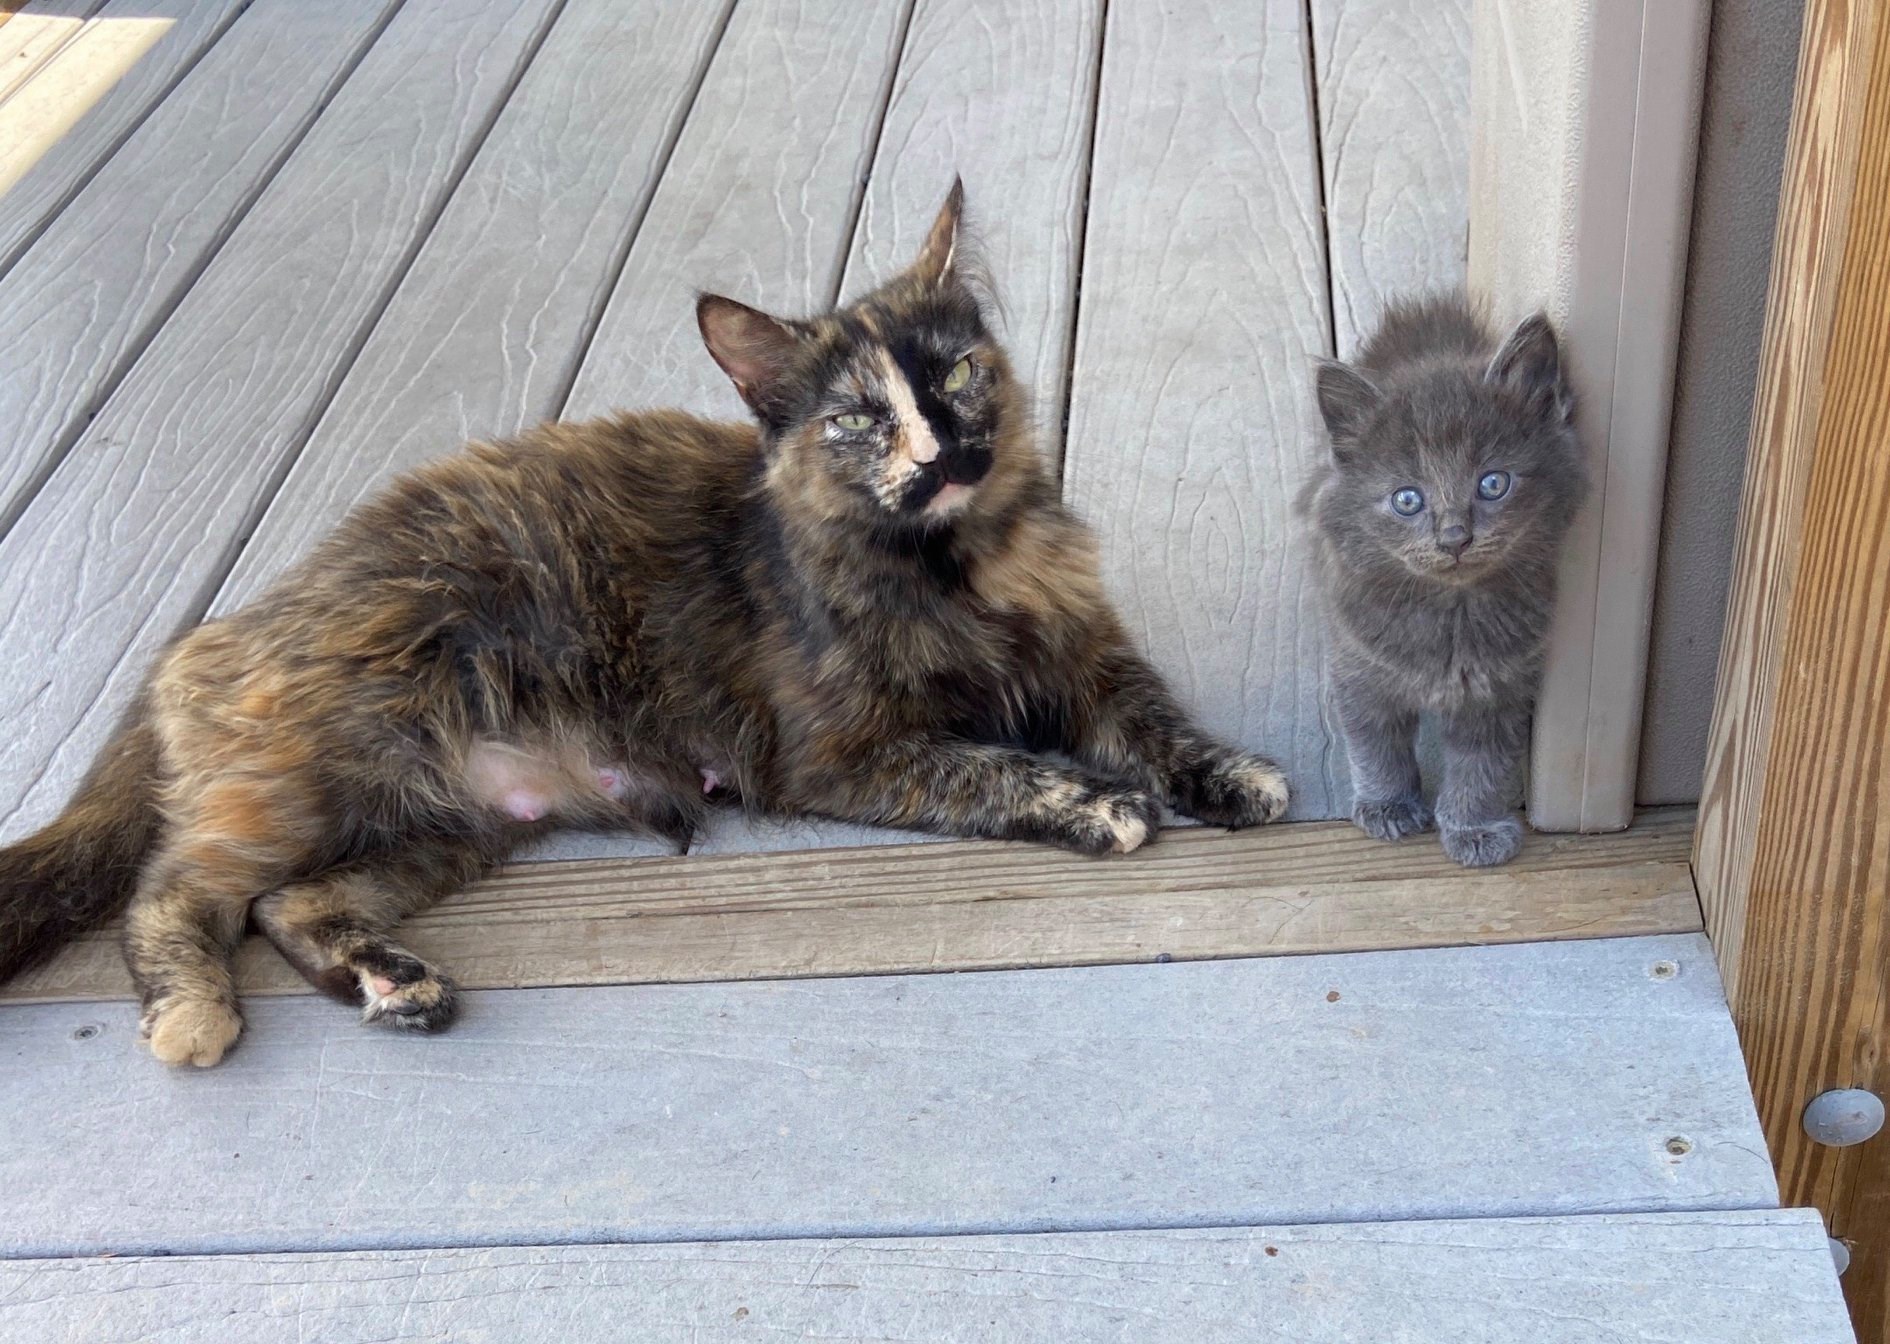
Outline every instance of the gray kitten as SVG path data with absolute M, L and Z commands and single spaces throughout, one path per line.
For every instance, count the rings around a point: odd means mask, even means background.
M 1557 552 L 1587 489 L 1554 331 L 1545 316 L 1531 316 L 1498 343 L 1478 311 L 1459 295 L 1397 302 L 1353 365 L 1327 361 L 1317 371 L 1318 400 L 1331 440 L 1330 458 L 1302 495 L 1300 508 L 1310 521 L 1329 646 L 1330 697 L 1346 741 L 1356 791 L 1352 821 L 1375 838 L 1394 840 L 1430 827 L 1433 814 L 1422 799 L 1414 739 L 1420 712 L 1439 715 L 1444 760 L 1435 812 L 1445 853 L 1466 867 L 1500 864 L 1516 856 L 1524 833 L 1508 807 L 1508 789 L 1527 742 L 1553 598 Z

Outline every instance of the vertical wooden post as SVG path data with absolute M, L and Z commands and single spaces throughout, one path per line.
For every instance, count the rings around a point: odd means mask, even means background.
M 1862 1087 L 1890 1099 L 1890 632 L 1890 13 L 1890 0 L 1809 0 L 1768 303 L 1767 327 L 1695 855 L 1697 877 L 1786 1203 L 1814 1203 L 1854 1254 L 1844 1281 L 1861 1340 L 1890 1340 L 1890 1131 L 1849 1149 L 1815 1145 L 1800 1125 L 1805 1104 L 1827 1088 Z

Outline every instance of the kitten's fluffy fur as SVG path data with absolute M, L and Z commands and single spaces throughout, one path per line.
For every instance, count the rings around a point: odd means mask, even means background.
M 713 789 L 756 809 L 1050 842 L 1088 853 L 1132 850 L 1152 835 L 1162 804 L 1231 827 L 1272 820 L 1285 807 L 1286 785 L 1271 761 L 1209 741 L 1183 714 L 1104 601 L 1090 535 L 1064 508 L 1031 443 L 1025 399 L 964 275 L 956 187 L 915 266 L 849 307 L 809 321 L 782 321 L 711 295 L 697 309 L 706 344 L 756 413 L 759 428 L 657 412 L 541 429 L 416 470 L 362 508 L 250 608 L 192 630 L 159 661 L 139 703 L 58 822 L 0 855 L 0 980 L 130 902 L 126 945 L 152 1050 L 168 1063 L 214 1064 L 241 1031 L 229 962 L 249 918 L 317 986 L 401 1026 L 442 1026 L 456 1008 L 451 980 L 389 939 L 397 920 L 473 879 L 551 824 L 688 833 Z
M 1426 829 L 1434 818 L 1421 796 L 1413 741 L 1420 712 L 1440 717 L 1445 769 L 1434 813 L 1446 853 L 1467 867 L 1506 863 L 1521 847 L 1522 827 L 1507 811 L 1507 790 L 1525 747 L 1554 591 L 1556 553 L 1586 490 L 1554 331 L 1540 315 L 1524 321 L 1500 344 L 1468 302 L 1453 295 L 1394 304 L 1354 365 L 1327 362 L 1318 373 L 1318 401 L 1330 435 L 1331 454 L 1301 499 L 1311 523 L 1328 638 L 1330 699 L 1345 737 L 1355 787 L 1354 823 L 1375 837 L 1391 840 Z

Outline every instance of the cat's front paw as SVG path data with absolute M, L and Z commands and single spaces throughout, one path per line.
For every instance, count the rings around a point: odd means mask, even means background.
M 1064 806 L 1058 837 L 1066 847 L 1091 855 L 1131 852 L 1152 838 L 1160 826 L 1160 803 L 1154 796 L 1142 790 L 1127 788 L 1100 788 L 1088 791 Z
M 1428 830 L 1433 823 L 1433 815 L 1429 807 L 1418 796 L 1387 800 L 1358 799 L 1354 804 L 1351 815 L 1354 825 L 1368 835 L 1378 840 L 1393 841 Z
M 455 981 L 418 958 L 390 947 L 383 947 L 357 958 L 355 965 L 363 1007 L 362 1020 L 367 1023 L 382 1022 L 408 1030 L 440 1030 L 452 1022 L 459 1008 L 459 992 Z
M 173 1066 L 188 1064 L 198 1067 L 215 1066 L 241 1034 L 243 1022 L 234 1006 L 221 1000 L 180 996 L 160 1000 L 147 1007 L 142 1015 L 140 1033 L 158 1060 Z
M 1468 826 L 1444 825 L 1441 829 L 1441 844 L 1448 857 L 1464 867 L 1486 867 L 1504 864 L 1515 858 L 1522 848 L 1524 834 L 1522 825 L 1515 818 L 1503 818 L 1493 822 Z
M 1262 756 L 1238 751 L 1217 752 L 1178 771 L 1173 786 L 1176 809 L 1203 822 L 1235 829 L 1274 821 L 1284 813 L 1290 797 L 1285 775 L 1275 763 Z

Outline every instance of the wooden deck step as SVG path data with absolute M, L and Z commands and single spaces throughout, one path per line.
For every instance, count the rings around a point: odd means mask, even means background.
M 1523 855 L 1507 868 L 1470 874 L 1448 862 L 1430 836 L 1395 847 L 1374 842 L 1344 823 L 1302 823 L 1233 835 L 1204 829 L 1175 830 L 1127 859 L 1094 860 L 1036 846 L 951 842 L 777 854 L 524 864 L 405 923 L 401 939 L 473 988 L 727 980 L 1157 961 L 1695 932 L 1702 926 L 1688 866 L 1692 809 L 1649 810 L 1629 832 L 1593 837 L 1531 836 Z M 51 964 L 0 988 L 0 1002 L 125 998 L 132 993 L 114 925 L 81 940 Z M 262 939 L 252 938 L 241 957 L 239 982 L 245 994 L 305 994 L 310 989 Z
M 919 1235 L 1773 1207 L 1777 1193 L 1707 941 L 1691 935 L 1329 956 L 941 975 L 472 993 L 462 1024 L 437 1039 L 361 1027 L 338 1005 L 309 998 L 252 1001 L 249 1034 L 223 1066 L 204 1072 L 164 1070 L 138 1048 L 132 1004 L 12 1006 L 0 1011 L 1 1188 L 9 1191 L 0 1256 L 296 1251 L 617 1241 Z
M 1792 1211 L 1502 1221 L 1332 1225 L 934 1239 L 532 1247 L 390 1253 L 12 1262 L 0 1265 L 0 1336 L 28 1340 L 67 1340 L 81 1320 L 87 1344 L 242 1339 L 249 1344 L 436 1340 L 633 1339 L 648 1344 L 779 1338 L 861 1341 L 995 1340 L 1024 1344 L 1109 1339 L 1374 1344 L 1390 1339 L 1458 1344 L 1597 1344 L 1638 1339 L 1678 1344 L 1850 1344 L 1853 1338 L 1816 1213 Z

